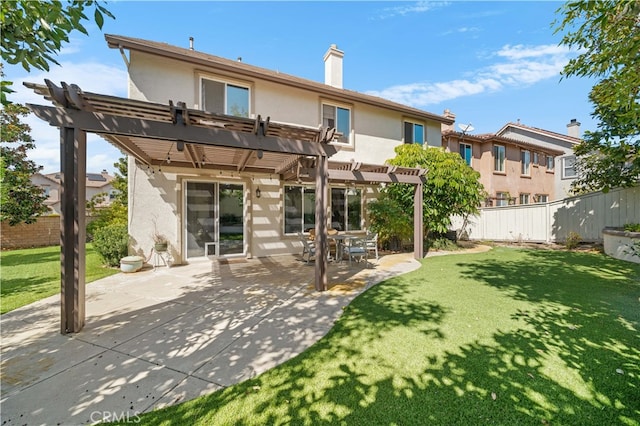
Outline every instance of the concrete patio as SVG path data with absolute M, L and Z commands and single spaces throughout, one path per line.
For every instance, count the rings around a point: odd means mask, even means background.
M 0 320 L 2 342 L 1 413 L 3 425 L 67 424 L 87 424 L 119 419 L 135 421 L 138 414 L 191 399 L 256 376 L 302 352 L 327 333 L 346 305 L 363 290 L 385 279 L 416 269 L 420 266 L 411 253 L 382 256 L 368 268 L 343 262 L 329 265 L 329 291 L 321 293 L 314 291 L 314 265 L 301 262 L 297 256 L 198 262 L 182 267 L 148 269 L 132 274 L 118 274 L 90 284 L 86 287 L 86 327 L 78 334 L 60 335 L 60 295 L 48 298 L 3 315 Z

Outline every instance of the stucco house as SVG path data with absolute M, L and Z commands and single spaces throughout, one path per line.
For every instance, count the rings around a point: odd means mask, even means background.
M 579 133 L 580 124 L 573 118 L 568 125 L 567 135 L 524 125 L 519 122 L 506 124 L 498 132 L 476 135 L 454 130 L 453 126 L 443 126 L 443 146 L 449 151 L 459 153 L 472 168 L 480 173 L 480 180 L 488 194 L 486 206 L 500 206 L 546 202 L 568 197 L 571 183 L 576 177 L 573 147 L 580 142 Z M 455 115 L 445 110 L 445 115 L 455 120 Z
M 339 151 L 330 158 L 330 162 L 342 162 L 340 167 L 362 176 L 375 171 L 365 165 L 381 165 L 395 156 L 394 149 L 398 144 L 411 143 L 442 146 L 442 125 L 454 124 L 451 118 L 342 88 L 343 53 L 333 44 L 324 55 L 325 83 L 317 82 L 197 51 L 192 44 L 187 48 L 118 35 L 105 35 L 108 46 L 120 51 L 129 72 L 129 99 L 166 104 L 168 100 L 180 101 L 189 109 L 226 115 L 225 120 L 206 124 L 227 129 L 241 128 L 251 118 L 262 127 L 283 123 L 302 132 L 317 132 L 320 127 L 337 129 L 329 142 Z M 172 258 L 179 263 L 214 255 L 223 256 L 258 257 L 301 252 L 298 234 L 314 227 L 314 183 L 309 178 L 315 171 L 306 169 L 304 156 L 284 161 L 266 150 L 219 151 L 214 147 L 175 143 L 144 147 L 145 152 L 161 158 L 160 164 L 148 161 L 134 141 L 115 138 L 108 139 L 129 153 L 141 153 L 129 157 L 129 220 L 133 251 L 149 254 L 155 233 L 163 234 L 169 241 Z M 366 203 L 375 197 L 378 181 L 368 182 L 361 179 L 356 183 L 332 179 L 329 183 L 328 226 L 344 231 L 365 232 L 368 226 Z
M 61 192 L 61 176 L 60 172 L 46 174 L 38 173 L 33 174 L 30 179 L 33 184 L 42 188 L 47 198 L 44 203 L 50 208 L 50 214 L 61 214 L 60 196 Z M 105 169 L 100 173 L 87 173 L 85 182 L 86 192 L 86 200 L 89 201 L 96 195 L 101 194 L 108 194 L 100 205 L 106 206 L 109 205 L 115 191 L 111 183 L 114 178 Z

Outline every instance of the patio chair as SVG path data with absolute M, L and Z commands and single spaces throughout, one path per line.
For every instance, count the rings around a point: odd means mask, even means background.
M 348 255 L 349 263 L 350 267 L 353 260 L 358 262 L 364 259 L 365 263 L 365 267 L 368 266 L 368 253 L 366 241 L 366 238 L 353 238 L 348 240 L 348 245 L 342 249 Z
M 307 253 L 307 257 L 306 261 L 308 264 L 311 258 L 311 257 L 315 256 L 315 242 L 310 240 L 305 236 L 301 233 L 299 233 L 300 240 L 303 246 L 302 258 L 304 261 L 304 257 Z
M 377 261 L 379 259 L 378 248 L 378 233 L 368 233 L 366 239 L 366 246 L 368 251 L 372 251 L 375 252 L 375 257 Z

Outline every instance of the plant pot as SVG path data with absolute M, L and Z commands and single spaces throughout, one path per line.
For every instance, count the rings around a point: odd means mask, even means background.
M 139 256 L 128 256 L 120 259 L 120 268 L 122 272 L 127 273 L 131 273 L 136 272 L 142 268 L 143 262 L 143 258 Z
M 603 247 L 606 254 L 610 256 L 618 259 L 636 263 L 640 263 L 640 256 L 634 253 L 632 246 L 640 241 L 640 232 L 632 232 L 626 231 L 622 228 L 606 228 L 602 231 L 603 237 Z
M 157 252 L 166 252 L 168 247 L 168 243 L 155 243 L 154 246 L 154 250 Z

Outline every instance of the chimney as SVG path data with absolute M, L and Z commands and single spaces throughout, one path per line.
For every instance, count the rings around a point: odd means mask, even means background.
M 189 49 L 193 51 L 194 49 L 194 37 L 189 37 Z
M 454 123 L 453 123 L 449 125 L 443 123 L 441 126 L 441 130 L 443 133 L 447 131 L 454 131 L 454 127 L 455 122 L 456 115 L 448 109 L 445 109 L 443 113 L 444 118 L 453 119 Z
M 344 52 L 339 50 L 336 44 L 332 44 L 324 56 L 325 70 L 325 84 L 338 88 L 343 88 L 343 68 L 342 61 L 343 63 Z
M 580 138 L 580 127 L 581 123 L 576 120 L 578 119 L 571 119 L 569 124 L 567 124 L 567 135 L 575 138 Z

